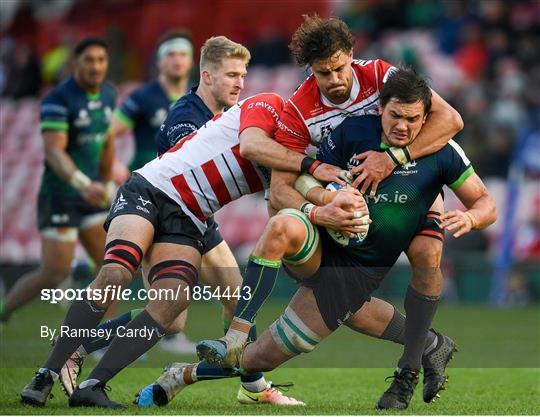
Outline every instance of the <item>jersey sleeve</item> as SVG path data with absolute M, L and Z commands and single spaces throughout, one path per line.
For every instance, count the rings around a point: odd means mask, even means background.
M 286 104 L 281 116 L 281 122 L 275 136 L 277 142 L 286 147 L 297 152 L 304 153 L 309 145 L 310 143 L 310 134 L 305 124 L 293 103 L 289 100 Z
M 245 100 L 240 107 L 240 121 L 239 134 L 248 127 L 256 127 L 264 130 L 267 135 L 271 137 L 274 137 L 280 118 L 280 114 L 283 108 L 283 100 L 278 96 L 274 94 L 267 94 L 263 95 L 258 95 Z
M 454 140 L 450 140 L 448 144 L 438 153 L 438 161 L 443 181 L 447 185 L 452 189 L 457 189 L 475 172 L 470 161 L 465 154 L 463 150 Z
M 57 91 L 53 91 L 42 102 L 40 110 L 40 126 L 41 130 L 51 130 L 68 132 L 69 127 L 69 112 L 68 105 L 62 95 Z
M 142 112 L 142 107 L 137 90 L 124 99 L 120 107 L 115 110 L 114 114 L 117 119 L 130 128 L 133 128 L 135 121 L 140 115 Z

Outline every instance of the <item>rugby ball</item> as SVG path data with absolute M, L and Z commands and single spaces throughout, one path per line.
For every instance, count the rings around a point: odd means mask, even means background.
M 369 224 L 361 227 L 354 237 L 350 237 L 338 231 L 328 228 L 326 229 L 330 237 L 337 243 L 341 246 L 351 248 L 358 248 L 366 238 L 369 230 Z M 334 182 L 330 182 L 326 187 L 327 190 L 335 192 L 343 188 L 342 186 Z M 362 219 L 369 220 L 369 213 L 362 217 Z M 351 188 L 350 184 L 346 184 L 344 188 Z

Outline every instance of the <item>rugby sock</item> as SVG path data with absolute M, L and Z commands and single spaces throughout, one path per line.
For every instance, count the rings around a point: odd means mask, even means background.
M 69 329 L 78 333 L 76 337 L 66 337 L 61 335 L 56 342 L 52 352 L 43 367 L 48 369 L 58 374 L 65 363 L 70 356 L 80 345 L 85 338 L 79 335 L 84 330 L 88 330 L 95 329 L 105 314 L 106 309 L 98 306 L 90 300 L 75 300 L 71 306 L 62 325 Z
M 415 370 L 421 368 L 422 355 L 426 347 L 427 338 L 429 329 L 439 303 L 440 297 L 436 296 L 430 296 L 419 293 L 409 285 L 407 291 L 404 304 L 407 317 L 405 324 L 405 337 L 404 352 L 398 363 L 398 367 L 402 369 L 406 368 Z
M 133 362 L 157 343 L 165 335 L 165 329 L 154 320 L 146 310 L 144 310 L 126 325 L 126 335 L 125 337 L 115 337 L 104 355 L 87 379 L 96 379 L 102 382 L 106 382 L 111 379 L 119 372 Z M 127 337 L 131 333 L 135 335 L 132 337 Z
M 382 339 L 392 341 L 399 344 L 404 345 L 405 343 L 405 323 L 406 317 L 398 310 L 394 306 L 394 313 L 393 317 L 389 323 L 384 331 L 379 338 Z M 424 352 L 425 353 L 429 353 L 430 350 L 436 346 L 437 342 L 437 337 L 433 330 L 429 329 Z
M 235 312 L 235 317 L 239 318 L 248 322 L 253 323 L 259 310 L 271 293 L 275 284 L 281 263 L 280 261 L 271 261 L 251 255 L 249 259 L 245 277 L 242 284 L 241 296 L 238 302 Z
M 266 388 L 266 381 L 262 372 L 258 372 L 251 375 L 241 375 L 240 377 L 242 384 L 247 389 L 253 392 L 256 392 L 247 387 L 245 384 L 253 384 L 255 383 L 260 384 L 264 384 Z M 249 332 L 248 339 L 250 341 L 255 341 L 257 337 L 256 329 L 256 325 L 254 323 Z M 223 320 L 224 330 L 225 335 L 229 329 L 231 323 L 227 320 Z
M 102 337 L 89 338 L 82 342 L 82 347 L 87 355 L 93 352 L 103 348 L 109 345 L 112 341 L 113 337 L 117 335 L 117 331 L 119 327 L 124 326 L 124 327 L 136 316 L 143 310 L 141 309 L 134 309 L 101 324 L 96 328 L 99 330 L 112 330 L 112 338 L 107 338 L 106 336 Z
M 187 385 L 200 381 L 214 380 L 234 377 L 238 375 L 237 373 L 233 373 L 229 370 L 212 365 L 205 361 L 202 361 L 190 367 L 184 368 L 183 375 L 183 382 Z M 257 373 L 257 374 L 246 376 L 241 375 L 242 386 L 248 390 L 254 392 L 259 392 L 265 389 L 268 384 L 261 373 Z

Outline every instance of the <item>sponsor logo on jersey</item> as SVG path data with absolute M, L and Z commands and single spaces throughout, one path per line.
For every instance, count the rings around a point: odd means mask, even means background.
M 74 121 L 74 125 L 77 127 L 85 127 L 90 125 L 91 123 L 91 119 L 90 119 L 88 111 L 85 109 L 81 109 L 78 114 L 78 116 Z
M 392 173 L 395 175 L 407 176 L 409 175 L 418 173 L 418 170 L 414 169 L 413 169 L 417 164 L 415 160 L 408 162 L 400 167 L 402 169 L 396 170 Z
M 89 110 L 95 110 L 101 108 L 102 104 L 102 102 L 98 100 L 96 101 L 89 101 L 87 106 Z
M 403 204 L 407 203 L 408 197 L 410 197 L 406 194 L 401 194 L 398 190 L 393 193 L 378 193 L 373 197 L 366 194 L 365 197 L 368 202 L 372 204 L 385 203 L 392 203 Z

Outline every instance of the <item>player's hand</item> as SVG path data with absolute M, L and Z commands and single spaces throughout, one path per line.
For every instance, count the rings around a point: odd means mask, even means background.
M 107 197 L 107 191 L 105 186 L 100 182 L 92 182 L 89 186 L 82 191 L 82 195 L 85 200 L 89 203 L 95 206 L 102 206 L 103 202 Z
M 336 195 L 332 202 L 319 208 L 315 215 L 315 220 L 316 224 L 336 230 L 351 236 L 358 232 L 364 226 L 371 223 L 371 219 L 363 217 L 368 214 L 367 206 L 364 199 L 358 191 L 352 190 L 340 190 Z
M 322 163 L 313 171 L 313 177 L 318 180 L 324 182 L 335 182 L 342 186 L 344 186 L 346 182 L 348 183 L 352 180 L 352 176 L 349 171 L 340 168 L 330 164 Z
M 464 212 L 460 210 L 456 210 L 447 212 L 440 217 L 442 221 L 440 225 L 441 228 L 448 231 L 453 232 L 453 237 L 457 238 L 469 232 L 475 228 L 475 220 L 473 215 L 468 212 Z
M 351 185 L 356 188 L 363 182 L 362 186 L 360 190 L 364 195 L 371 186 L 370 193 L 370 197 L 374 197 L 379 183 L 391 174 L 396 165 L 384 152 L 368 151 L 355 156 L 354 159 L 361 161 L 364 160 L 360 165 L 351 169 L 351 174 L 358 176 Z

